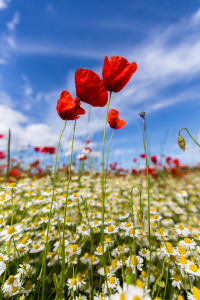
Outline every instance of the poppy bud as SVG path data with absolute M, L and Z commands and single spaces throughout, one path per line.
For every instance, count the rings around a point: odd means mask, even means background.
M 129 270 L 126 275 L 126 283 L 128 284 L 132 284 L 133 282 L 133 277 L 131 272 Z
M 79 221 L 80 223 L 82 219 L 82 214 L 79 212 L 77 216 Z
M 145 112 L 141 112 L 139 115 L 143 118 L 145 117 Z
M 143 218 L 143 212 L 140 208 L 140 210 L 138 210 L 137 215 L 137 219 L 140 224 Z
M 183 137 L 179 135 L 178 138 L 178 144 L 180 148 L 184 151 L 185 151 L 185 145 L 186 145 L 185 141 Z

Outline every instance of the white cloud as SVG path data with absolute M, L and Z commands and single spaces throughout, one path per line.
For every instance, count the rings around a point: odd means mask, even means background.
M 6 24 L 8 29 L 11 31 L 14 31 L 16 27 L 17 23 L 18 25 L 20 20 L 20 16 L 19 12 L 15 12 L 13 17 L 11 21 Z
M 8 2 L 11 2 L 8 0 L 0 0 L 0 10 L 3 9 L 7 8 L 8 6 Z

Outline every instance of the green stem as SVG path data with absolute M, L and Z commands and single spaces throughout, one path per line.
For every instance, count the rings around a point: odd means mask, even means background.
M 185 129 L 194 142 L 200 147 L 200 146 L 197 142 L 192 136 L 188 130 L 187 128 L 183 127 L 179 130 L 179 135 L 180 137 L 180 133 L 182 129 Z
M 11 226 L 13 226 L 14 210 L 13 197 L 13 187 L 11 191 L 11 195 L 12 209 L 12 213 Z
M 111 140 L 115 132 L 115 128 L 110 138 L 109 143 L 107 155 L 106 171 L 105 174 L 105 189 L 106 187 L 106 179 L 108 166 L 109 154 Z
M 150 287 L 150 273 L 151 271 L 150 272 L 151 266 L 151 240 L 150 223 L 150 205 L 149 188 L 149 183 L 148 166 L 147 155 L 145 143 L 145 134 L 144 136 L 145 128 L 145 119 L 143 115 L 143 141 L 145 153 L 146 166 L 147 180 L 148 199 L 148 227 L 149 243 L 150 257 L 149 261 L 148 276 L 148 290 Z
M 102 153 L 102 218 L 101 235 L 102 244 L 103 256 L 103 264 L 105 276 L 105 280 L 107 283 L 106 266 L 104 250 L 104 219 L 105 201 L 104 183 L 104 155 L 105 137 L 106 133 L 107 119 L 110 102 L 111 96 L 111 90 L 110 93 L 108 101 L 106 114 L 104 130 L 103 142 Z
M 63 237 L 62 246 L 63 244 L 62 253 L 62 265 L 61 282 L 61 290 L 63 290 L 63 286 L 65 270 L 65 237 L 64 239 L 65 231 L 65 227 L 67 206 L 68 194 L 71 177 L 71 168 L 72 162 L 73 146 L 75 133 L 76 121 L 77 113 L 79 105 L 79 102 L 76 108 L 74 124 L 72 140 L 71 151 L 70 161 L 69 168 L 68 182 L 67 187 L 65 203 L 64 213 L 63 228 Z
M 135 236 L 134 221 L 134 212 L 133 197 L 133 189 L 136 188 L 139 190 L 140 196 L 140 210 L 141 208 L 141 191 L 139 187 L 135 186 L 133 186 L 131 190 L 131 200 L 132 212 L 133 228 L 133 240 L 134 254 L 134 258 L 136 258 L 136 251 L 135 240 Z M 137 279 L 137 267 L 135 262 L 135 283 Z
M 55 181 L 56 168 L 57 162 L 58 152 L 61 139 L 62 136 L 66 126 L 67 120 L 65 120 L 64 126 L 60 136 L 57 148 L 56 155 L 55 163 L 54 168 L 53 186 L 53 190 L 51 204 L 49 215 L 47 229 L 46 242 L 45 246 L 44 263 L 43 281 L 42 296 L 42 300 L 44 300 L 45 286 L 46 267 L 46 261 L 48 240 L 49 229 L 50 225 L 50 221 L 52 209 L 54 197 Z
M 10 161 L 10 148 L 11 134 L 11 130 L 9 129 L 8 143 L 7 154 L 7 164 L 6 179 L 6 183 L 8 180 L 9 173 Z

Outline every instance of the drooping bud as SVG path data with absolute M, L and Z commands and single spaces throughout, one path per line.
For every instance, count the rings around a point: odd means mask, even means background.
M 185 141 L 183 137 L 179 135 L 178 138 L 178 144 L 180 148 L 184 151 L 185 151 L 185 145 L 186 145 Z
M 143 218 L 143 212 L 140 208 L 137 213 L 137 219 L 140 224 Z
M 133 283 L 133 279 L 132 272 L 128 271 L 126 275 L 126 282 L 128 285 Z

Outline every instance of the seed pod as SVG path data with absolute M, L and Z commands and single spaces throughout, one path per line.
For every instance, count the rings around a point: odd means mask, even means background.
M 143 212 L 140 208 L 137 213 L 137 219 L 140 224 L 143 218 Z
M 185 141 L 183 137 L 179 135 L 178 138 L 178 144 L 180 148 L 184 151 L 185 151 L 185 147 L 186 145 Z
M 141 112 L 139 115 L 143 118 L 145 117 L 145 112 Z
M 129 270 L 126 275 L 126 283 L 128 284 L 132 284 L 133 282 L 133 277 L 131 272 Z

